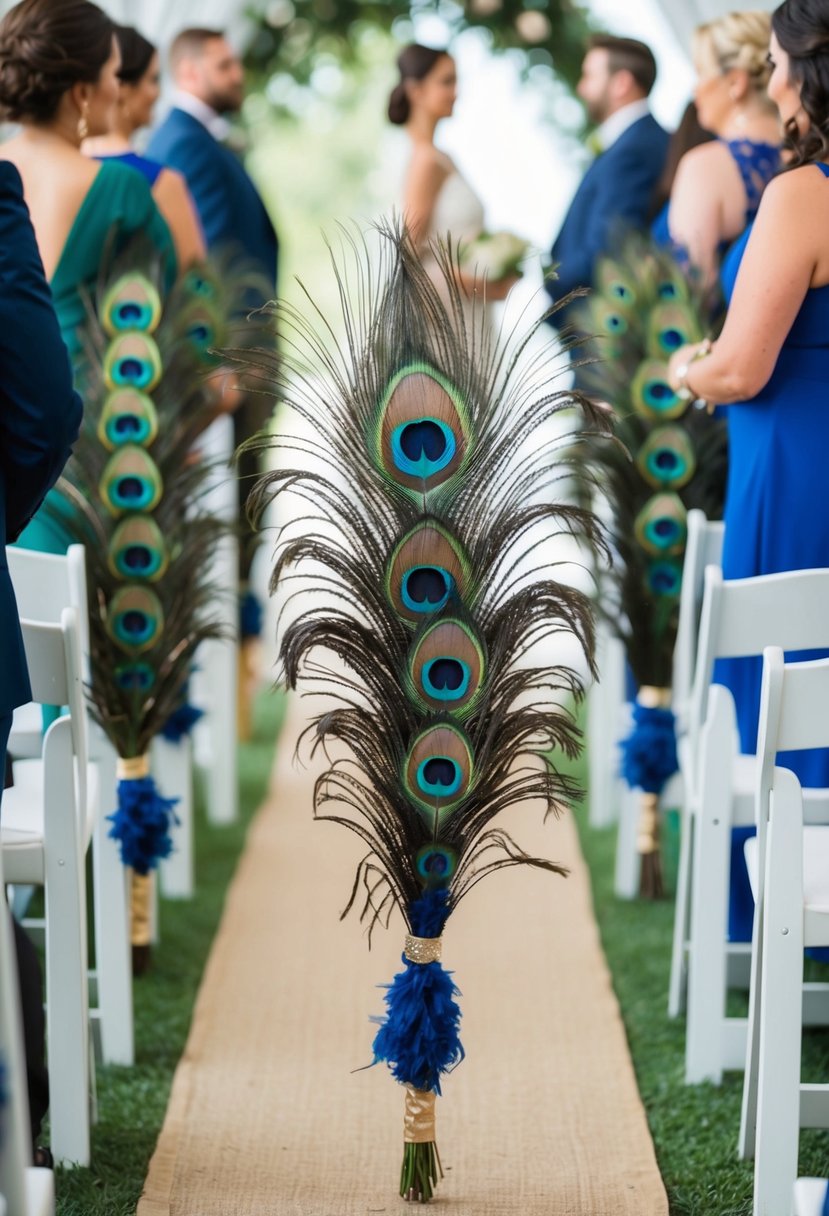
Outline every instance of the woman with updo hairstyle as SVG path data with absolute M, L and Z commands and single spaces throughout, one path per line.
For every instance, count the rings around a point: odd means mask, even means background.
M 829 3 L 825 0 L 786 0 L 772 15 L 768 93 L 780 113 L 788 151 L 782 171 L 766 187 L 752 228 L 731 248 L 723 264 L 722 281 L 730 306 L 718 341 L 683 347 L 670 360 L 672 386 L 682 395 L 728 406 L 729 464 L 722 573 L 728 580 L 829 565 L 829 510 L 826 493 L 829 440 L 829 163 Z M 756 749 L 762 660 L 738 659 L 719 662 L 714 678 L 734 695 L 742 750 L 753 754 Z M 782 754 L 777 763 L 793 770 L 804 786 L 829 786 L 829 749 Z M 798 652 L 786 658 L 815 657 Z
M 457 94 L 456 61 L 445 51 L 410 43 L 396 58 L 400 77 L 389 98 L 388 117 L 392 123 L 404 127 L 411 145 L 411 154 L 404 178 L 401 206 L 404 219 L 439 292 L 446 288 L 429 245 L 450 238 L 453 247 L 480 234 L 484 228 L 484 213 L 482 203 L 449 156 L 435 146 L 434 138 L 438 122 L 452 116 Z M 504 299 L 515 281 L 513 277 L 497 281 L 486 281 L 461 271 L 456 276 L 465 293 L 469 321 L 473 316 L 472 296 L 476 292 L 489 301 Z
M 760 11 L 733 12 L 696 28 L 691 49 L 697 77 L 694 98 L 699 125 L 716 138 L 687 151 L 678 164 L 667 209 L 654 225 L 653 234 L 658 241 L 672 247 L 680 261 L 696 270 L 703 283 L 710 285 L 715 281 L 720 256 L 754 217 L 764 188 L 780 167 L 780 128 L 778 116 L 765 91 L 770 71 L 767 62 L 770 27 L 770 15 Z
M 90 0 L 22 0 L 0 21 L 0 109 L 4 118 L 21 125 L 19 133 L 0 147 L 0 157 L 13 163 L 19 172 L 43 264 L 50 285 L 64 340 L 73 356 L 81 347 L 80 329 L 86 317 L 86 298 L 94 298 L 103 253 L 115 232 L 116 249 L 139 231 L 157 249 L 170 280 L 175 276 L 175 256 L 170 230 L 158 211 L 146 180 L 132 168 L 113 160 L 97 164 L 80 151 L 84 139 L 109 132 L 119 93 L 120 53 L 111 19 Z M 19 541 L 26 547 L 62 553 L 70 538 L 40 512 Z
M 160 94 L 160 66 L 157 48 L 137 30 L 129 26 L 116 25 L 115 31 L 121 54 L 121 62 L 118 74 L 120 85 L 118 98 L 112 110 L 112 126 L 107 134 L 87 139 L 82 147 L 84 152 L 99 159 L 117 159 L 142 173 L 150 185 L 154 198 L 172 233 L 180 270 L 206 257 L 206 246 L 195 206 L 184 178 L 179 172 L 138 154 L 132 149 L 135 132 L 152 124 L 153 110 Z

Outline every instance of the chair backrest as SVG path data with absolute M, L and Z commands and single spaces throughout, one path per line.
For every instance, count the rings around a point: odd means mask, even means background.
M 81 656 L 80 625 L 77 611 L 70 607 L 64 607 L 58 624 L 21 619 L 21 628 L 34 701 L 43 705 L 68 706 L 72 738 L 72 748 L 76 761 L 76 784 L 79 808 L 86 808 L 87 767 L 89 759 L 89 744 L 87 712 L 81 676 Z M 46 736 L 61 724 L 60 719 L 51 725 Z
M 683 569 L 673 672 L 673 696 L 675 707 L 681 712 L 687 708 L 691 695 L 704 585 L 704 571 L 710 565 L 720 567 L 725 527 L 723 521 L 709 521 L 701 510 L 692 508 L 687 517 L 687 537 Z
M 5 550 L 20 617 L 31 621 L 60 622 L 62 609 L 69 607 L 77 609 L 80 625 L 82 655 L 87 656 L 89 652 L 89 631 L 85 550 L 83 545 L 73 543 L 64 555 L 43 553 L 14 546 L 10 546 Z
M 693 755 L 697 754 L 699 734 L 707 712 L 708 691 L 716 658 L 759 656 L 771 645 L 788 651 L 808 649 L 829 648 L 829 569 L 800 570 L 736 580 L 724 580 L 720 568 L 709 566 L 705 570 L 703 599 L 697 656 L 692 692 L 689 730 Z

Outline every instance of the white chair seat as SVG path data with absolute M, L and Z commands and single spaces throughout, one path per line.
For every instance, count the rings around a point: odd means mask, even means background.
M 4 853 L 4 875 L 7 882 L 42 885 L 44 881 L 44 768 L 39 760 L 16 761 L 13 766 L 14 786 L 4 791 L 0 839 Z M 94 827 L 95 811 L 98 805 L 98 772 L 96 764 L 88 764 L 87 769 L 88 795 L 87 800 L 84 845 L 88 847 Z
M 829 828 L 818 826 L 805 826 L 803 830 L 803 875 L 804 909 L 807 919 L 806 945 L 809 945 L 808 922 L 809 913 L 821 917 L 829 915 Z M 744 850 L 752 891 L 756 901 L 758 888 L 759 844 L 756 835 L 745 842 Z
M 800 1178 L 795 1182 L 794 1191 L 794 1216 L 822 1216 L 828 1183 L 825 1179 L 809 1178 Z

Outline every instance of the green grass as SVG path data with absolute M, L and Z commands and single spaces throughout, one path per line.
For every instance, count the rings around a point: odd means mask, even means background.
M 136 1061 L 134 1068 L 98 1067 L 99 1122 L 93 1127 L 91 1168 L 57 1172 L 57 1216 L 133 1216 L 166 1109 L 174 1070 L 185 1046 L 195 995 L 222 910 L 225 893 L 239 856 L 252 815 L 264 797 L 285 702 L 280 694 L 266 693 L 256 703 L 252 742 L 240 746 L 241 812 L 238 823 L 217 828 L 206 823 L 201 799 L 197 799 L 195 843 L 197 891 L 194 901 L 161 901 L 161 942 L 154 951 L 151 970 L 134 985 Z
M 666 1013 L 673 918 L 672 899 L 655 902 L 617 900 L 612 893 L 616 829 L 590 829 L 585 805 L 577 813 L 581 842 L 591 874 L 596 914 L 625 1025 L 636 1074 L 669 1199 L 671 1216 L 746 1216 L 751 1212 L 752 1164 L 738 1160 L 736 1151 L 742 1091 L 742 1074 L 726 1073 L 723 1085 L 684 1085 L 684 1018 L 671 1022 Z M 807 1130 L 801 1133 L 799 1175 L 827 1176 L 829 1172 L 829 1135 L 824 1131 Z M 808 1029 L 804 1036 L 804 1080 L 829 1079 L 829 1031 Z M 666 848 L 669 885 L 673 889 L 675 827 L 670 821 Z M 826 979 L 826 966 L 809 965 L 814 978 Z M 731 996 L 736 1012 L 741 998 Z

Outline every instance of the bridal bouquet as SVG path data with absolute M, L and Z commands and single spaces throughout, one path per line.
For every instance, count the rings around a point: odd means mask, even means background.
M 520 268 L 530 249 L 529 242 L 510 232 L 491 232 L 483 231 L 474 239 L 461 245 L 460 260 L 463 269 L 496 281 L 521 273 Z

